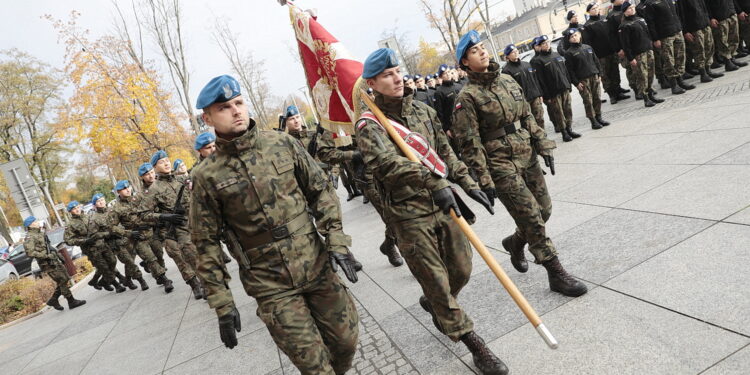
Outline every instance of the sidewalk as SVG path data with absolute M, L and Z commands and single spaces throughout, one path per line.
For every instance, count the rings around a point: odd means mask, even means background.
M 561 344 L 556 352 L 547 348 L 477 254 L 472 278 L 459 297 L 479 332 L 514 374 L 750 374 L 750 271 L 750 112 L 750 66 L 675 98 L 659 89 L 666 102 L 649 109 L 631 99 L 618 105 L 603 104 L 604 116 L 613 125 L 598 131 L 591 130 L 576 95 L 573 99 L 579 140 L 563 144 L 556 133 L 550 135 L 559 142 L 556 152 L 557 176 L 546 176 L 554 206 L 548 230 L 568 270 L 589 285 L 589 293 L 574 300 L 549 291 L 544 268 L 533 264 L 525 275 L 514 271 L 499 241 L 515 227 L 502 205 L 491 218 L 480 206 L 472 204 L 479 221 L 473 226 Z M 171 262 L 168 275 L 175 281 L 175 291 L 168 295 L 149 277 L 150 290 L 113 294 L 82 287 L 75 295 L 88 300 L 88 304 L 73 311 L 51 311 L 0 331 L 0 365 L 4 374 L 294 374 L 299 373 L 277 349 L 255 312 L 256 303 L 244 293 L 237 276 L 231 285 L 243 321 L 238 347 L 228 351 L 220 342 L 215 314 L 204 301 L 195 301 Z M 361 316 L 360 347 L 352 374 L 471 374 L 475 370 L 467 350 L 439 334 L 417 302 L 422 292 L 406 266 L 393 269 L 377 248 L 383 237 L 383 226 L 371 205 L 363 205 L 360 198 L 350 202 L 341 199 L 346 231 L 355 239 L 352 250 L 365 267 L 359 282 L 350 286 Z M 237 265 L 233 262 L 230 269 L 236 275 Z

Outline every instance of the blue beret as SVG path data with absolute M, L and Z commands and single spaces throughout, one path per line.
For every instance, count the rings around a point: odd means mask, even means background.
M 204 132 L 197 136 L 195 140 L 194 149 L 198 150 L 206 146 L 211 143 L 215 142 L 216 138 L 217 137 L 213 134 L 209 132 Z
M 153 169 L 153 165 L 151 163 L 147 162 L 145 162 L 139 167 L 138 172 L 139 176 L 142 176 L 147 173 L 151 170 Z
M 421 75 L 417 74 L 412 78 L 415 80 L 415 81 L 424 78 Z
M 24 227 L 27 228 L 34 222 L 36 221 L 36 218 L 33 216 L 28 216 L 23 222 Z
M 460 38 L 456 48 L 456 58 L 459 63 L 464 56 L 467 50 L 473 46 L 481 41 L 479 33 L 474 30 L 471 30 Z
M 404 75 L 403 77 L 403 81 L 405 82 L 413 78 L 409 75 Z
M 76 207 L 80 205 L 79 202 L 74 200 L 74 201 L 69 202 L 66 207 L 67 211 L 69 212 Z
M 168 155 L 165 150 L 160 150 L 153 154 L 153 156 L 151 158 L 150 163 L 152 166 L 155 165 L 160 160 L 168 157 Z
M 566 38 L 568 38 L 577 32 L 578 32 L 578 29 L 576 28 L 569 28 L 563 31 L 563 36 Z
M 362 77 L 366 79 L 373 78 L 385 70 L 391 68 L 398 66 L 398 60 L 394 51 L 388 48 L 380 48 L 369 55 L 364 63 Z
M 104 198 L 104 195 L 100 193 L 95 193 L 97 194 L 94 194 L 91 200 L 91 204 L 95 204 L 99 199 Z
M 214 103 L 221 102 L 225 102 L 241 94 L 240 86 L 238 81 L 229 75 L 223 75 L 214 78 L 202 89 L 197 99 L 196 109 L 203 109 Z
M 630 3 L 632 2 L 626 1 L 621 5 L 621 11 L 623 12 L 628 8 L 634 4 Z
M 537 37 L 534 39 L 533 46 L 540 45 L 544 42 L 548 40 L 548 38 L 546 35 L 542 35 L 542 36 Z
M 586 8 L 586 12 L 589 12 L 593 7 L 598 5 L 598 3 L 596 2 L 592 2 L 588 4 Z
M 570 10 L 567 14 L 566 18 L 569 22 L 576 14 L 575 10 Z
M 507 45 L 504 50 L 504 54 L 505 56 L 509 55 L 512 51 L 517 49 L 517 48 L 514 44 L 510 43 L 512 44 Z
M 173 169 L 176 171 L 180 164 L 184 164 L 182 163 L 184 162 L 180 159 L 176 159 L 173 164 Z
M 117 182 L 115 186 L 115 191 L 119 191 L 127 188 L 131 185 L 130 184 L 128 180 L 121 180 Z
M 440 75 L 441 77 L 443 73 L 449 70 L 449 69 L 448 65 L 444 64 L 441 64 L 438 69 L 438 72 L 435 74 L 439 77 Z
M 289 117 L 294 116 L 299 114 L 299 112 L 298 108 L 294 105 L 291 105 L 286 108 L 285 117 Z

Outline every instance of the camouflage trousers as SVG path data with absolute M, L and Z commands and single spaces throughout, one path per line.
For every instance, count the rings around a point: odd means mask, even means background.
M 693 37 L 693 41 L 691 42 L 686 40 L 686 44 L 694 60 L 696 68 L 701 69 L 707 68 L 713 63 L 714 42 L 713 35 L 710 26 L 692 33 Z
M 551 99 L 545 101 L 547 108 L 547 112 L 556 132 L 560 132 L 564 128 L 572 126 L 572 110 L 570 92 L 565 90 L 564 92 Z
M 56 284 L 55 294 L 58 293 L 67 298 L 73 297 L 68 285 L 70 280 L 70 278 L 66 270 L 62 263 L 58 261 L 48 261 L 43 264 L 39 264 L 41 270 L 51 278 Z
M 516 224 L 516 236 L 528 243 L 530 252 L 534 255 L 536 263 L 541 263 L 556 256 L 557 252 L 551 240 L 546 234 L 546 228 L 545 224 L 551 216 L 552 204 L 541 167 L 538 162 L 534 162 L 530 167 L 524 170 L 519 170 L 515 173 L 496 178 L 494 182 L 499 198 Z
M 592 118 L 597 116 L 601 116 L 601 100 L 600 95 L 601 87 L 600 80 L 598 75 L 593 75 L 595 76 L 588 77 L 580 81 L 583 85 L 583 90 L 579 89 L 586 113 L 587 118 Z
M 616 54 L 612 54 L 599 59 L 601 70 L 601 83 L 605 92 L 610 95 L 616 95 L 619 91 L 621 82 L 618 62 L 618 58 Z
M 145 263 L 145 265 L 150 274 L 156 279 L 165 273 L 166 271 L 158 262 L 155 255 L 153 253 L 149 244 L 149 240 L 136 241 L 131 239 L 130 244 L 131 247 L 135 252 Z
M 276 345 L 283 351 L 302 374 L 343 374 L 351 368 L 357 345 L 359 329 L 359 317 L 353 300 L 347 289 L 336 274 L 327 269 L 318 280 L 312 282 L 289 293 L 286 292 L 258 300 L 257 315 L 265 324 Z
M 133 256 L 128 248 L 130 244 L 126 241 L 117 241 L 115 245 L 112 246 L 112 251 L 120 262 L 123 263 L 125 270 L 125 276 L 130 279 L 137 279 L 142 278 L 142 274 L 138 266 L 135 264 Z
M 527 103 L 529 103 L 532 113 L 537 124 L 540 128 L 544 129 L 544 116 L 543 97 L 538 97 Z
M 659 79 L 663 79 L 665 76 L 665 74 L 663 66 L 662 56 L 659 50 L 654 49 L 653 51 L 654 61 L 654 68 L 655 76 Z
M 189 232 L 181 228 L 175 229 L 176 239 L 167 238 L 165 241 L 165 246 L 167 254 L 172 258 L 180 272 L 184 282 L 196 277 L 197 251 L 191 241 Z
M 374 182 L 371 170 L 367 169 L 365 173 L 365 180 L 367 181 L 364 193 L 368 198 L 383 222 L 385 223 L 385 232 L 384 234 L 386 238 L 390 238 L 395 240 L 396 237 L 391 227 L 385 218 L 383 208 L 383 204 L 381 195 L 376 186 Z
M 738 18 L 736 14 L 724 20 L 719 22 L 719 27 L 712 29 L 714 41 L 716 49 L 716 53 L 720 56 L 726 59 L 731 59 L 736 53 L 739 43 L 739 35 Z
M 473 330 L 473 322 L 457 302 L 457 297 L 462 288 L 469 282 L 472 268 L 472 251 L 466 238 L 456 223 L 448 216 L 439 211 L 434 214 L 419 218 L 393 223 L 401 253 L 413 275 L 419 283 L 436 316 L 441 332 L 455 342 L 463 335 Z
M 106 244 L 102 244 L 104 245 L 92 247 L 89 251 L 92 256 L 90 260 L 96 268 L 96 272 L 94 278 L 96 279 L 101 276 L 100 282 L 105 285 L 111 284 L 115 279 L 115 275 L 117 260 Z
M 636 85 L 635 92 L 642 95 L 646 94 L 647 92 L 651 90 L 655 74 L 654 69 L 654 64 L 653 51 L 646 51 L 636 56 L 637 65 L 632 68 Z
M 744 41 L 746 47 L 750 47 L 750 16 L 746 17 L 745 21 L 738 21 L 739 27 L 739 31 L 740 39 Z
M 677 32 L 675 35 L 662 39 L 661 40 L 661 47 L 658 51 L 661 58 L 662 69 L 666 78 L 674 78 L 681 77 L 685 72 L 685 41 L 681 32 Z
M 164 256 L 164 242 L 154 231 L 154 235 L 150 241 L 149 245 L 156 258 L 158 263 L 163 267 L 165 267 Z
M 628 60 L 625 57 L 620 59 L 620 63 L 625 70 L 626 74 L 626 78 L 629 86 L 633 92 L 637 93 L 636 75 L 632 66 L 630 65 Z

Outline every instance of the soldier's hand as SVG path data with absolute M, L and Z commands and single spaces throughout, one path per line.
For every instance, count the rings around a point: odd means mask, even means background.
M 692 43 L 694 41 L 694 37 L 692 33 L 684 33 L 684 39 L 687 41 Z
M 584 91 L 585 86 L 583 82 L 581 82 L 576 86 L 579 91 L 580 93 L 580 91 Z
M 719 24 L 718 20 L 713 18 L 711 19 L 710 20 L 710 24 L 712 28 L 718 28 Z
M 661 47 L 661 41 L 659 40 L 657 40 L 653 42 L 654 47 L 658 49 L 662 48 Z
M 332 174 L 329 174 L 329 180 L 334 188 L 335 191 L 338 187 L 338 177 Z
M 132 239 L 136 241 L 142 241 L 146 239 L 144 235 L 139 231 L 130 231 L 129 236 Z
M 635 59 L 634 59 L 629 62 L 629 63 L 632 67 L 636 67 L 638 64 L 637 60 Z
M 473 189 L 468 192 L 468 194 L 472 199 L 481 204 L 494 216 L 494 210 L 493 208 L 494 204 L 494 200 L 490 201 L 488 196 L 482 191 L 478 189 Z
M 345 254 L 329 251 L 329 259 L 331 267 L 333 272 L 337 272 L 339 267 L 340 266 L 346 277 L 350 282 L 355 283 L 358 281 L 358 277 L 356 273 L 358 268 L 360 271 L 362 268 L 358 261 L 349 253 Z
M 433 200 L 436 205 L 441 209 L 444 214 L 449 214 L 451 209 L 453 209 L 459 218 L 461 214 L 451 188 L 450 187 L 446 187 L 433 192 L 432 191 Z
M 176 214 L 162 214 L 159 216 L 159 220 L 161 221 L 170 223 L 180 225 L 184 224 L 186 222 L 186 218 L 182 215 Z
M 364 161 L 361 153 L 359 150 L 355 150 L 354 152 L 353 150 L 352 162 L 356 164 L 363 163 L 364 163 Z
M 236 332 L 241 332 L 241 322 L 239 313 L 235 306 L 230 313 L 218 318 L 219 323 L 220 337 L 225 346 L 230 349 L 234 348 L 238 343 Z
M 497 197 L 497 192 L 495 188 L 493 187 L 488 187 L 490 188 L 486 188 L 482 189 L 482 190 L 487 197 L 490 202 L 491 206 L 495 207 L 494 206 L 494 202 Z
M 619 50 L 621 51 L 617 51 L 619 52 L 617 53 L 619 58 L 623 58 L 625 55 L 624 51 L 623 50 Z
M 551 155 L 542 155 L 543 161 L 544 159 L 545 166 L 549 168 L 552 175 L 556 175 L 555 174 L 554 157 Z
M 747 18 L 747 13 L 743 11 L 738 14 L 738 16 L 739 20 L 744 22 Z

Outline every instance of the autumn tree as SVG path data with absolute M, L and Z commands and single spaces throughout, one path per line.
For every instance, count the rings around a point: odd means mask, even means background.
M 422 38 L 420 38 L 418 51 L 419 59 L 417 67 L 418 71 L 427 74 L 431 74 L 437 71 L 438 67 L 444 62 L 444 58 L 439 53 L 437 49 L 431 44 L 427 42 Z
M 463 34 L 468 31 L 469 22 L 474 13 L 479 9 L 479 4 L 474 0 L 420 0 L 421 5 L 427 19 L 431 27 L 437 30 L 441 34 L 441 38 L 452 55 L 455 56 L 455 52 L 458 41 Z

